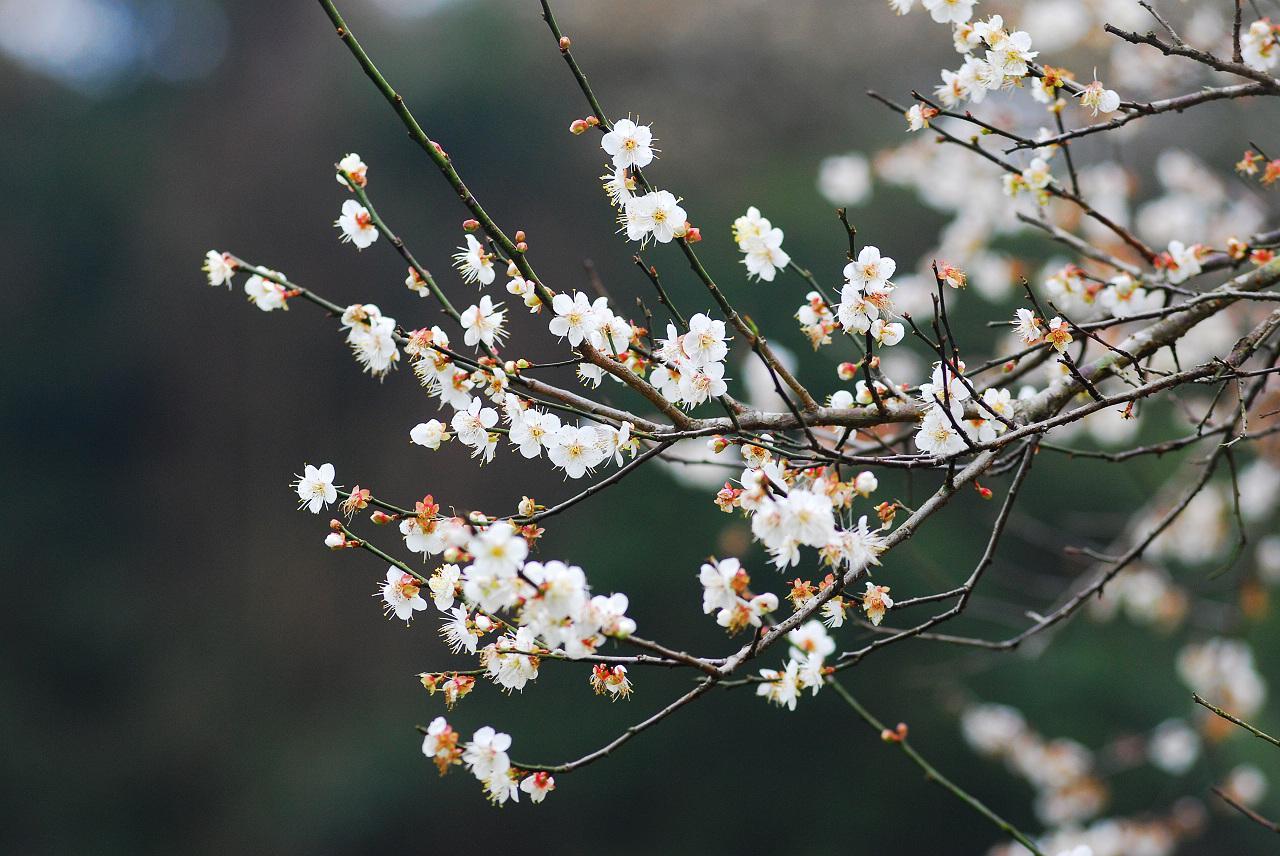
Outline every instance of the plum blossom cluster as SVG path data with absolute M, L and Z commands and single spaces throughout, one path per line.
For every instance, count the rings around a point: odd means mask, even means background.
M 758 208 L 751 206 L 744 215 L 735 220 L 732 230 L 734 239 L 743 255 L 742 263 L 746 266 L 749 276 L 757 280 L 772 282 L 779 271 L 785 269 L 791 262 L 790 256 L 782 250 L 783 232 L 780 228 L 774 227 L 770 221 L 762 216 Z
M 690 408 L 724 395 L 728 388 L 725 375 L 725 362 L 729 352 L 730 338 L 727 334 L 725 322 L 713 319 L 704 313 L 697 313 L 689 318 L 687 331 L 681 333 L 674 324 L 667 324 L 666 338 L 657 340 L 654 359 L 657 364 L 650 373 L 650 381 L 666 399 L 682 407 Z
M 315 514 L 338 504 L 323 543 L 333 551 L 369 551 L 380 563 L 374 596 L 388 617 L 416 630 L 428 622 L 450 652 L 470 658 L 474 668 L 421 672 L 419 681 L 450 710 L 474 692 L 524 693 L 549 669 L 571 669 L 599 699 L 630 700 L 647 665 L 696 677 L 683 694 L 602 748 L 558 766 L 513 763 L 510 736 L 484 725 L 467 740 L 442 716 L 423 729 L 422 753 L 442 773 L 464 766 L 493 802 L 542 801 L 563 775 L 597 760 L 715 688 L 754 684 L 759 698 L 788 712 L 829 686 L 888 743 L 907 744 L 907 724 L 886 729 L 846 692 L 839 676 L 891 642 L 1007 651 L 1082 612 L 1102 621 L 1116 616 L 1171 636 L 1219 623 L 1208 641 L 1181 639 L 1176 672 L 1190 689 L 1245 717 L 1262 711 L 1267 687 L 1251 647 L 1224 634 L 1267 609 L 1264 586 L 1280 584 L 1280 539 L 1248 540 L 1244 529 L 1269 522 L 1280 502 L 1280 453 L 1267 442 L 1279 316 L 1268 303 L 1280 281 L 1280 233 L 1262 231 L 1265 208 L 1186 153 L 1162 153 L 1153 163 L 1158 196 L 1139 205 L 1134 175 L 1114 161 L 1086 162 L 1074 141 L 1205 103 L 1270 94 L 1277 28 L 1264 19 L 1242 27 L 1238 60 L 1199 62 L 1243 81 L 1160 98 L 1118 62 L 1086 78 L 1040 60 L 1073 37 L 1035 22 L 1046 2 L 1028 3 L 1022 30 L 994 15 L 975 21 L 973 0 L 922 0 L 929 18 L 948 25 L 962 63 L 933 94 L 905 107 L 875 96 L 907 119 L 908 143 L 875 159 L 877 177 L 906 186 L 952 219 L 912 271 L 863 242 L 843 210 L 824 282 L 783 250 L 784 234 L 753 205 L 729 229 L 748 278 L 806 294 L 794 317 L 813 349 L 843 349 L 835 374 L 848 388 L 807 388 L 796 360 L 732 305 L 750 286 L 716 281 L 694 249 L 702 237 L 675 194 L 656 188 L 653 128 L 630 118 L 608 121 L 546 4 L 544 16 L 592 107 L 569 131 L 600 134 L 606 193 L 669 322 L 641 299 L 634 322 L 609 301 L 540 277 L 526 232 L 505 232 L 467 191 L 460 194 L 469 214 L 453 259 L 460 283 L 437 283 L 385 224 L 369 199 L 369 167 L 354 153 L 337 162 L 336 180 L 349 193 L 336 224 L 342 242 L 398 250 L 408 264 L 407 289 L 440 305 L 442 325 L 409 330 L 372 303 L 334 304 L 276 272 L 212 250 L 202 264 L 210 286 L 228 286 L 244 271 L 248 298 L 266 312 L 303 299 L 336 317 L 359 365 L 381 379 L 405 359 L 439 412 L 408 430 L 414 446 L 461 451 L 485 465 L 504 447 L 580 483 L 549 508 L 524 494 L 511 514 L 455 510 L 428 494 L 405 508 L 363 486 L 338 486 L 333 465 L 306 465 L 291 484 L 301 507 Z M 545 555 L 543 523 L 607 489 L 621 506 L 636 496 L 615 486 L 649 460 L 664 462 L 733 520 L 716 552 L 686 584 L 690 620 L 715 621 L 726 649 L 705 657 L 638 636 L 627 595 L 593 591 L 582 567 Z M 1166 854 L 1205 823 L 1179 803 L 1166 815 L 1105 819 L 1115 750 L 1038 734 L 1015 708 L 969 703 L 959 723 L 968 744 L 1033 785 L 1035 816 L 1050 831 L 1036 840 L 998 822 L 1026 853 Z M 994 638 L 936 629 L 985 595 L 984 574 L 1019 572 L 995 558 L 1006 540 L 1047 529 L 1013 507 L 1036 477 L 1066 521 L 1071 515 L 1061 475 L 1041 476 L 1043 458 L 1069 454 L 1075 467 L 1179 451 L 1205 440 L 1209 454 L 1151 498 L 1080 535 L 1091 544 L 1119 526 L 1107 553 L 1062 536 L 1069 556 L 1095 562 L 1046 599 L 1020 575 L 1008 587 L 1019 604 L 983 603 L 1013 630 Z M 923 577 L 885 556 L 948 504 L 991 529 L 985 550 L 967 571 L 930 594 L 917 594 Z M 1172 777 L 1191 777 L 1227 720 L 1207 715 L 1152 718 L 1131 735 L 1128 755 Z M 1253 564 L 1237 603 L 1207 609 L 1181 569 L 1220 561 L 1232 546 Z M 686 316 L 663 288 L 649 254 L 681 255 L 715 307 Z M 510 303 L 544 317 L 532 334 L 561 353 L 544 361 L 508 330 L 511 310 L 488 291 L 504 271 Z M 822 182 L 825 196 L 861 201 L 859 161 L 846 155 Z M 1222 792 L 1255 805 L 1266 780 L 1246 766 L 1221 779 Z M 451 159 L 413 120 L 405 126 L 455 190 L 464 189 Z M 406 563 L 351 529 L 360 510 L 415 558 Z M 1253 144 L 1236 169 L 1266 187 L 1280 172 Z M 767 560 L 783 586 L 755 584 L 746 567 Z M 998 306 L 985 326 L 973 324 L 971 294 Z M 1178 432 L 1146 446 L 1136 436 L 1138 416 L 1153 435 L 1173 424 Z M 1173 417 L 1145 404 L 1166 390 L 1178 396 Z M 1032 233 L 1058 254 L 1003 240 Z M 1073 21 L 1104 0 L 1086 0 L 1058 16 Z M 1197 60 L 1190 41 L 1166 52 Z M 329 12 L 367 68 L 349 28 Z M 1063 118 L 1070 104 L 1084 125 L 1072 129 Z M 1028 305 L 1009 305 L 1021 280 Z M 1123 452 L 1068 446 L 1082 439 Z M 902 15 L 917 4 L 893 0 Z
M 974 394 L 972 387 L 963 376 L 965 365 L 962 361 L 957 364 L 940 361 L 935 363 L 930 380 L 919 387 L 919 395 L 925 413 L 915 437 L 915 445 L 922 451 L 937 457 L 953 455 L 978 443 L 989 443 L 1009 429 L 1015 414 L 1014 402 L 1008 389 L 988 387 L 981 394 L 980 403 L 973 405 L 976 413 L 967 416 L 965 404 Z M 1060 319 L 1054 318 L 1044 337 L 1067 336 Z
M 522 791 L 535 804 L 543 801 L 548 793 L 555 789 L 555 779 L 549 773 L 521 771 L 512 765 L 508 752 L 512 743 L 510 735 L 496 731 L 492 726 L 484 726 L 477 730 L 469 741 L 459 745 L 460 736 L 443 717 L 436 717 L 425 730 L 421 752 L 437 766 L 442 776 L 453 766 L 462 765 L 480 781 L 490 800 L 498 806 L 509 801 L 518 802 Z
M 868 334 L 881 345 L 892 346 L 901 342 L 905 334 L 905 328 L 901 323 L 889 320 L 894 313 L 893 294 L 895 287 L 889 280 L 896 270 L 895 259 L 882 256 L 876 246 L 866 246 L 859 253 L 856 259 L 849 262 L 843 270 L 845 281 L 840 293 L 841 299 L 835 315 L 845 331 L 856 334 Z

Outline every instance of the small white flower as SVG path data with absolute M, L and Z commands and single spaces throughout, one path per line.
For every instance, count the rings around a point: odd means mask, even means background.
M 508 734 L 497 732 L 491 726 L 485 726 L 475 732 L 471 741 L 467 743 L 463 755 L 463 760 L 469 770 L 479 779 L 483 781 L 492 777 L 494 773 L 504 773 L 511 767 L 507 752 L 511 745 L 511 738 Z
M 654 151 L 652 147 L 652 133 L 649 125 L 638 125 L 630 119 L 621 119 L 614 123 L 612 130 L 602 136 L 600 145 L 606 153 L 610 155 L 614 166 L 620 168 L 638 167 L 642 168 L 648 165 L 654 158 Z
M 626 204 L 634 195 L 637 184 L 635 178 L 623 167 L 614 167 L 611 171 L 600 177 L 604 188 L 609 197 L 611 205 L 618 208 L 624 208 Z
M 349 174 L 357 186 L 364 187 L 367 183 L 367 166 L 357 153 L 349 153 L 342 158 L 337 165 L 336 181 L 343 186 L 349 186 L 343 173 Z
M 459 252 L 454 254 L 455 265 L 467 283 L 478 283 L 483 286 L 491 284 L 494 280 L 496 275 L 492 255 L 486 252 L 482 244 L 472 234 L 466 233 L 465 238 L 466 246 L 458 248 Z
M 869 332 L 876 341 L 885 346 L 894 346 L 901 342 L 905 334 L 905 329 L 903 324 L 896 322 L 887 322 L 881 317 L 872 322 Z
M 846 265 L 843 272 L 847 282 L 853 285 L 863 292 L 880 290 L 889 284 L 889 279 L 896 270 L 896 263 L 892 258 L 882 257 L 878 248 L 874 246 L 866 246 L 859 253 L 857 260 Z
M 781 229 L 773 228 L 761 236 L 748 240 L 743 248 L 745 253 L 742 262 L 746 267 L 750 276 L 758 280 L 773 281 L 778 270 L 785 269 L 790 262 L 790 256 L 780 248 L 784 237 Z
M 1180 241 L 1169 241 L 1165 267 L 1167 279 L 1172 284 L 1178 284 L 1200 273 L 1202 269 L 1199 257 L 1199 245 L 1186 246 Z
M 968 21 L 971 17 L 975 0 L 923 0 L 923 7 L 928 11 L 935 22 L 962 24 Z
M 286 295 L 286 288 L 282 285 L 254 273 L 245 283 L 244 290 L 249 300 L 262 311 L 272 311 L 278 309 L 287 309 Z
M 728 351 L 725 322 L 712 319 L 704 313 L 697 313 L 689 318 L 688 331 L 680 340 L 680 347 L 683 354 L 694 366 L 702 366 L 723 361 Z
M 419 423 L 409 432 L 412 443 L 434 450 L 438 450 L 442 442 L 447 441 L 452 436 L 446 431 L 447 426 L 435 418 L 425 423 Z
M 461 571 L 457 564 L 444 564 L 428 580 L 428 588 L 431 594 L 433 603 L 439 611 L 448 614 L 453 607 L 457 591 L 461 584 Z
M 1029 309 L 1021 307 L 1015 310 L 1014 331 L 1025 345 L 1033 345 L 1041 340 L 1042 334 L 1040 320 L 1036 318 L 1033 312 Z
M 945 457 L 959 453 L 967 447 L 964 439 L 955 429 L 940 405 L 936 405 L 929 408 L 921 422 L 914 440 L 918 448 L 936 457 Z M 960 409 L 958 404 L 953 404 L 953 409 Z M 957 424 L 961 421 L 957 418 Z
M 468 409 L 456 412 L 451 421 L 451 425 L 460 442 L 471 447 L 482 446 L 487 440 L 487 431 L 498 422 L 498 413 L 492 408 L 482 406 L 481 399 L 473 398 Z
M 414 611 L 426 610 L 426 602 L 420 595 L 419 580 L 393 566 L 388 569 L 385 582 L 380 588 L 380 594 L 384 602 L 384 609 L 389 617 L 394 614 L 397 619 L 410 622 Z
M 661 190 L 630 198 L 626 203 L 623 216 L 629 240 L 645 242 L 650 236 L 659 243 L 667 243 L 685 234 L 687 215 L 674 196 L 669 191 Z
M 556 315 L 549 323 L 550 332 L 558 337 L 567 338 L 572 347 L 578 347 L 585 339 L 589 340 L 595 338 L 600 328 L 600 309 L 604 308 L 605 298 L 598 298 L 594 306 L 586 294 L 575 292 L 572 297 L 562 291 L 552 299 L 552 308 Z
M 548 458 L 555 466 L 564 469 L 569 478 L 581 478 L 590 470 L 604 461 L 608 454 L 600 447 L 599 438 L 595 429 L 589 426 L 573 426 L 567 425 L 560 428 L 548 446 Z
M 546 772 L 540 771 L 524 777 L 520 783 L 520 790 L 524 792 L 530 797 L 530 801 L 535 804 L 542 802 L 550 791 L 555 790 L 555 778 Z
M 448 611 L 449 619 L 442 621 L 439 632 L 444 638 L 446 644 L 455 654 L 463 651 L 474 656 L 478 649 L 479 637 L 466 609 L 457 605 Z
M 482 343 L 490 348 L 501 343 L 506 334 L 504 327 L 505 310 L 499 309 L 488 295 L 483 295 L 479 304 L 471 306 L 461 314 L 460 323 L 464 329 L 464 343 L 474 347 Z
M 230 289 L 236 266 L 229 254 L 211 250 L 207 252 L 202 269 L 207 275 L 210 286 L 216 286 L 226 284 Z
M 342 241 L 351 243 L 361 250 L 368 247 L 377 240 L 379 233 L 368 210 L 357 201 L 353 199 L 347 199 L 343 204 L 340 217 L 335 221 L 335 225 L 342 230 Z
M 299 508 L 305 507 L 313 513 L 318 513 L 323 508 L 337 500 L 337 491 L 334 485 L 335 471 L 332 463 L 326 463 L 318 467 L 308 464 L 304 466 L 304 474 L 296 477 L 295 488 L 300 501 Z
M 1098 80 L 1094 80 L 1081 91 L 1079 97 L 1082 105 L 1092 110 L 1092 115 L 1096 116 L 1100 113 L 1107 114 L 1116 111 L 1120 105 L 1120 97 L 1116 91 L 1104 88 L 1103 84 Z

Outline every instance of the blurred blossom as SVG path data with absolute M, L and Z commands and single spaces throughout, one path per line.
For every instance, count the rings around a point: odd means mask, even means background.
M 753 353 L 749 352 L 744 356 L 741 371 L 746 390 L 746 403 L 753 408 L 767 412 L 786 409 L 787 404 L 777 392 L 772 374 L 762 361 Z M 776 343 L 771 343 L 771 347 L 780 364 L 790 372 L 797 372 L 797 359 L 792 352 Z
M 1019 19 L 1019 26 L 1031 34 L 1035 46 L 1042 51 L 1055 52 L 1072 47 L 1082 39 L 1094 23 L 1086 7 L 1077 0 L 1028 0 Z
M 1184 682 L 1203 698 L 1231 713 L 1246 718 L 1260 710 L 1266 696 L 1266 684 L 1256 670 L 1252 649 L 1245 641 L 1226 638 L 1213 638 L 1202 644 L 1188 645 L 1180 651 L 1177 660 L 1178 671 Z
M 1152 732 L 1148 746 L 1148 756 L 1152 764 L 1161 770 L 1172 775 L 1181 775 L 1187 772 L 1195 762 L 1199 755 L 1201 746 L 1200 736 L 1182 720 L 1172 719 L 1161 723 Z
M 87 94 L 97 94 L 140 77 L 152 76 L 173 83 L 203 78 L 215 70 L 225 55 L 229 28 L 222 7 L 211 0 L 128 2 L 121 0 L 46 0 L 36 3 L 25 0 L 0 0 L 0 51 L 25 68 Z
M 1250 764 L 1241 764 L 1231 770 L 1223 784 L 1223 790 L 1238 802 L 1248 806 L 1256 805 L 1265 795 L 1268 785 L 1266 778 L 1260 769 Z
M 741 474 L 742 461 L 737 446 L 729 445 L 720 453 L 712 452 L 704 438 L 693 438 L 679 441 L 671 446 L 668 454 L 658 459 L 659 463 L 675 481 L 691 489 L 702 490 L 719 487 L 729 480 L 736 480 Z
M 1268 535 L 1259 542 L 1256 549 L 1255 558 L 1260 578 L 1267 584 L 1272 585 L 1280 584 L 1280 535 Z
M 1244 468 L 1237 480 L 1240 494 L 1240 508 L 1242 516 L 1249 522 L 1257 522 L 1268 518 L 1276 508 L 1277 500 L 1280 496 L 1280 474 L 1274 465 L 1264 459 L 1258 459 Z
M 839 206 L 857 206 L 869 199 L 872 190 L 870 167 L 866 158 L 861 153 L 851 152 L 847 154 L 827 157 L 820 164 L 817 182 L 818 191 L 831 204 Z
M 1087 417 L 1084 421 L 1085 426 L 1091 436 L 1104 445 L 1116 446 L 1128 443 L 1136 436 L 1140 422 L 1136 415 L 1131 418 L 1126 416 L 1125 407 L 1111 407 L 1099 411 Z

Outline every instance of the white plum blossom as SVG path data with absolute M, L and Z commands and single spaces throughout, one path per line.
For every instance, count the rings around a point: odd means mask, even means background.
M 1168 281 L 1172 284 L 1178 284 L 1202 272 L 1202 268 L 1200 261 L 1199 249 L 1197 245 L 1187 246 L 1183 242 L 1174 240 L 1169 242 L 1165 259 L 1165 271 Z
M 340 216 L 334 223 L 342 232 L 342 241 L 351 243 L 361 250 L 368 247 L 377 240 L 379 233 L 377 228 L 374 224 L 370 212 L 356 200 L 350 198 L 343 203 Z
M 413 576 L 392 565 L 388 570 L 385 582 L 381 585 L 379 593 L 383 601 L 386 614 L 408 623 L 415 611 L 425 610 L 427 605 L 425 600 L 421 597 L 419 580 Z
M 613 124 L 612 130 L 601 137 L 601 146 L 605 152 L 611 156 L 614 167 L 619 168 L 644 167 L 650 164 L 654 158 L 651 127 L 647 125 L 639 125 L 630 119 L 620 119 Z
M 1267 19 L 1252 22 L 1241 35 L 1241 57 L 1248 66 L 1258 71 L 1268 71 L 1276 66 L 1280 59 L 1280 31 Z
M 553 413 L 539 411 L 533 407 L 520 412 L 512 418 L 509 439 L 516 446 L 523 457 L 528 458 L 540 457 L 543 448 L 551 448 L 562 426 L 559 417 Z
M 550 791 L 555 790 L 555 778 L 545 771 L 539 771 L 529 775 L 522 779 L 519 786 L 521 790 L 529 796 L 531 802 L 535 804 L 542 802 Z
M 490 778 L 496 773 L 504 773 L 510 768 L 510 761 L 507 752 L 511 745 L 511 735 L 495 731 L 491 726 L 484 726 L 476 731 L 471 740 L 464 747 L 463 760 L 469 771 L 482 781 Z
M 440 633 L 449 649 L 455 653 L 464 652 L 473 655 L 477 653 L 480 638 L 467 610 L 459 605 L 448 610 L 449 618 L 441 622 Z
M 305 507 L 314 514 L 337 500 L 337 491 L 334 484 L 335 470 L 331 463 L 326 463 L 318 467 L 308 464 L 304 465 L 304 474 L 296 476 L 295 489 L 300 501 L 299 508 Z
M 253 274 L 246 282 L 244 288 L 245 293 L 251 303 L 264 312 L 280 309 L 287 309 L 286 295 L 287 289 L 282 285 L 257 274 Z
M 461 570 L 457 564 L 444 564 L 429 578 L 427 584 L 433 603 L 440 612 L 449 613 L 455 603 L 456 593 L 461 585 Z
M 887 286 L 896 269 L 896 263 L 893 258 L 883 257 L 876 246 L 866 246 L 859 253 L 857 260 L 847 264 L 843 271 L 846 281 L 864 292 L 882 290 Z
M 349 175 L 354 183 L 358 186 L 363 187 L 367 184 L 367 166 L 357 153 L 349 153 L 339 160 L 337 167 L 336 181 L 345 187 L 350 187 L 345 175 Z
M 438 450 L 442 442 L 447 441 L 452 436 L 448 433 L 446 425 L 438 420 L 432 419 L 427 422 L 417 424 L 410 432 L 411 441 L 415 444 L 434 450 Z
M 786 268 L 790 263 L 790 256 L 781 248 L 783 233 L 781 229 L 775 228 L 759 238 L 753 239 L 745 250 L 745 254 L 742 262 L 746 267 L 750 276 L 758 280 L 773 281 L 778 270 Z
M 1108 114 L 1114 112 L 1120 108 L 1120 97 L 1114 90 L 1106 89 L 1100 81 L 1095 80 L 1084 88 L 1079 94 L 1081 105 L 1092 110 L 1092 115 L 1096 117 L 1099 113 Z
M 737 558 L 728 558 L 720 561 L 713 560 L 702 565 L 698 578 L 704 590 L 702 605 L 704 614 L 732 609 L 738 604 L 738 592 L 746 586 L 746 574 Z
M 601 448 L 600 440 L 594 427 L 565 425 L 558 430 L 548 445 L 548 458 L 556 466 L 564 470 L 569 478 L 580 478 L 600 464 L 608 457 L 608 452 Z
M 658 190 L 639 196 L 634 196 L 625 203 L 623 217 L 628 239 L 645 243 L 650 237 L 659 243 L 667 243 L 686 234 L 687 214 L 670 191 Z
M 455 413 L 450 423 L 459 442 L 470 447 L 482 446 L 487 440 L 488 430 L 498 422 L 498 412 L 492 408 L 482 406 L 481 399 L 472 399 L 469 408 Z
M 492 254 L 488 253 L 474 235 L 467 233 L 465 237 L 465 246 L 458 248 L 459 252 L 454 255 L 455 264 L 466 283 L 476 283 L 482 286 L 490 285 L 496 277 Z
M 689 318 L 688 331 L 681 340 L 680 348 L 684 355 L 693 365 L 704 366 L 722 361 L 728 353 L 725 322 L 713 319 L 702 313 L 697 313 Z
M 969 20 L 976 0 L 922 0 L 923 7 L 928 11 L 935 22 L 946 23 L 963 24 Z
M 963 451 L 966 447 L 965 439 L 955 428 L 941 405 L 934 405 L 927 410 L 914 439 L 917 448 L 936 457 L 947 457 Z M 956 425 L 961 421 L 956 418 Z
M 209 286 L 217 286 L 225 284 L 230 288 L 237 266 L 230 254 L 219 252 L 215 250 L 208 250 L 202 269 L 207 275 Z
M 501 343 L 506 334 L 504 327 L 505 311 L 497 307 L 501 304 L 495 305 L 489 295 L 484 295 L 478 304 L 470 306 L 462 313 L 460 322 L 465 331 L 464 342 L 470 346 L 477 346 L 482 343 L 490 348 Z
M 556 294 L 552 301 L 552 308 L 556 315 L 549 323 L 551 334 L 568 339 L 570 346 L 577 347 L 585 340 L 591 340 L 595 338 L 600 328 L 600 310 L 603 306 L 605 298 L 598 298 L 594 306 L 589 297 L 581 292 L 574 292 L 572 297 L 564 293 Z

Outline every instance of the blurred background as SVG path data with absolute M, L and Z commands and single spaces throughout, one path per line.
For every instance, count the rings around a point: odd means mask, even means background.
M 436 323 L 436 313 L 403 287 L 404 267 L 384 241 L 358 255 L 332 228 L 344 195 L 332 167 L 349 150 L 369 162 L 370 192 L 381 213 L 464 306 L 471 292 L 448 268 L 466 214 L 343 49 L 317 4 L 205 0 L 0 0 L 0 140 L 10 155 L 10 201 L 0 212 L 9 305 L 16 311 L 3 381 L 2 467 L 15 500 L 7 542 L 0 670 L 0 851 L 11 854 L 224 852 L 361 853 L 454 847 L 576 853 L 984 853 L 1000 835 L 936 787 L 828 693 L 787 714 L 739 691 L 716 693 L 602 763 L 565 777 L 546 803 L 491 809 L 465 772 L 438 779 L 413 728 L 444 712 L 414 675 L 453 663 L 426 616 L 409 628 L 383 619 L 372 596 L 385 568 L 363 555 L 324 549 L 325 518 L 296 513 L 290 483 L 304 462 L 333 461 L 340 485 L 360 484 L 404 504 L 430 492 L 446 504 L 506 512 L 527 492 L 550 505 L 580 488 L 502 450 L 496 464 L 477 470 L 456 443 L 434 454 L 408 444 L 408 428 L 436 414 L 408 370 L 372 382 L 349 356 L 333 321 L 303 305 L 270 316 L 204 281 L 199 264 L 210 247 L 274 268 L 340 304 L 372 300 L 408 328 Z M 871 87 L 903 100 L 958 62 L 946 31 L 920 15 L 898 22 L 882 2 L 723 0 L 699 3 L 561 0 L 555 9 L 607 110 L 653 122 L 662 156 L 653 175 L 680 195 L 705 236 L 702 257 L 742 308 L 771 327 L 823 395 L 838 389 L 830 350 L 816 358 L 790 318 L 808 289 L 796 276 L 748 285 L 728 225 L 752 203 L 786 231 L 788 252 L 829 284 L 837 280 L 846 243 L 832 208 L 846 202 L 861 233 L 910 270 L 923 263 L 952 215 L 920 200 L 917 189 L 863 173 L 885 147 L 902 143 L 904 122 L 863 95 Z M 1274 781 L 1280 756 L 1246 737 L 1207 741 L 1187 772 L 1174 776 L 1142 761 L 1145 735 L 1168 718 L 1196 719 L 1175 659 L 1184 646 L 1224 634 L 1250 642 L 1262 679 L 1280 680 L 1280 625 L 1267 605 L 1264 570 L 1250 552 L 1228 574 L 1170 561 L 1187 603 L 1180 622 L 1075 619 L 1043 646 L 999 656 L 905 643 L 851 671 L 847 684 L 882 719 L 909 722 L 914 744 L 939 767 L 1024 828 L 1040 832 L 1032 785 L 966 746 L 957 718 L 977 701 L 1015 704 L 1038 732 L 1087 745 L 1110 797 L 1098 817 L 1186 818 L 1178 854 L 1273 853 L 1267 834 L 1210 803 L 1206 788 L 1246 762 Z M 339 6 L 379 64 L 502 226 L 528 231 L 535 265 L 553 288 L 588 288 L 583 260 L 591 259 L 617 306 L 648 292 L 597 184 L 605 159 L 594 137 L 566 133 L 585 108 L 532 0 L 349 0 Z M 699 474 L 647 469 L 601 499 L 554 519 L 540 552 L 583 565 L 597 591 L 627 591 L 643 635 L 706 653 L 736 648 L 698 609 L 697 566 L 708 555 L 741 555 L 762 587 L 774 582 L 743 523 L 720 514 Z M 1060 547 L 1108 544 L 1175 466 L 1172 457 L 1121 468 L 1041 456 L 1033 490 L 965 630 L 1007 636 L 1086 568 Z M 464 735 L 486 723 L 513 734 L 513 758 L 555 763 L 586 753 L 681 692 L 687 676 L 638 673 L 635 699 L 612 706 L 592 696 L 583 669 L 549 667 L 523 694 L 507 700 L 483 684 L 449 716 Z M 1134 201 L 1169 195 L 1153 165 L 1170 141 L 1223 174 L 1225 197 L 1274 217 L 1274 203 L 1226 175 L 1251 132 L 1280 149 L 1275 117 L 1225 103 L 1086 150 L 1128 168 Z M 970 571 L 995 508 L 970 495 L 894 556 L 883 573 L 897 596 L 953 586 Z M 1009 236 L 989 289 L 956 302 L 976 356 L 993 352 L 982 319 L 1009 315 L 1013 275 L 1056 254 L 1040 237 Z M 710 305 L 670 247 L 649 254 L 687 311 Z M 532 334 L 529 358 L 563 357 L 549 336 Z M 886 497 L 933 489 L 880 474 Z M 1252 717 L 1262 728 L 1280 728 L 1275 704 Z M 1258 810 L 1280 815 L 1280 796 L 1264 793 Z M 1076 57 L 1105 55 L 1077 34 Z M 1169 427 L 1154 417 L 1141 430 L 1164 437 Z

